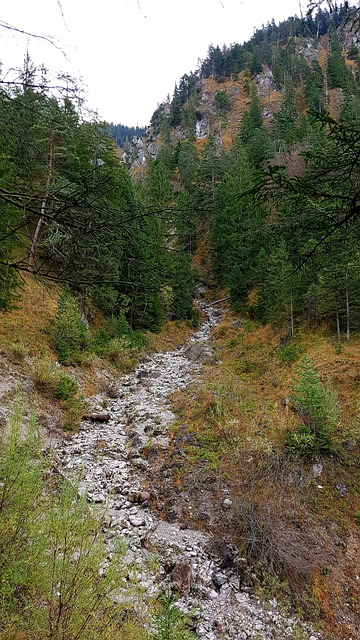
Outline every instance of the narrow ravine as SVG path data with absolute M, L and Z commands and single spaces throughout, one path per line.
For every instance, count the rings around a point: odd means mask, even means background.
M 103 511 L 104 533 L 110 548 L 113 542 L 124 537 L 128 549 L 125 560 L 132 566 L 137 565 L 140 585 L 147 597 L 156 596 L 171 585 L 182 594 L 176 606 L 189 615 L 198 638 L 206 640 L 229 639 L 237 640 L 248 639 L 299 638 L 315 640 L 319 636 L 293 618 L 289 618 L 282 614 L 275 601 L 265 603 L 252 596 L 241 578 L 242 559 L 227 545 L 219 554 L 214 547 L 214 541 L 211 536 L 159 518 L 151 509 L 150 504 L 156 498 L 147 491 L 147 479 L 151 473 L 150 464 L 142 454 L 144 447 L 151 445 L 166 450 L 169 443 L 168 431 L 175 418 L 170 406 L 169 397 L 176 389 L 183 388 L 201 374 L 202 362 L 212 356 L 208 337 L 222 314 L 215 307 L 203 305 L 208 318 L 186 344 L 178 349 L 146 358 L 135 371 L 126 377 L 119 388 L 119 395 L 107 407 L 110 417 L 106 424 L 82 423 L 80 431 L 69 441 L 62 441 L 56 448 L 57 463 L 65 475 L 81 473 L 81 490 L 87 493 L 89 502 L 97 503 Z M 157 512 L 162 509 L 159 503 Z

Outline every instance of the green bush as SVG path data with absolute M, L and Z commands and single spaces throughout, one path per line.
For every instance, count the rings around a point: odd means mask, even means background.
M 53 361 L 48 356 L 44 356 L 39 358 L 33 358 L 30 364 L 30 372 L 36 388 L 47 394 L 54 394 L 57 384 L 57 370 Z
M 299 350 L 293 345 L 288 345 L 290 346 L 280 347 L 278 350 L 277 354 L 280 361 L 285 364 L 291 364 L 297 361 L 299 357 Z
M 108 346 L 115 340 L 123 341 L 123 344 L 127 343 L 130 350 L 138 350 L 142 348 L 146 345 L 146 336 L 141 330 L 133 330 L 123 314 L 120 316 L 108 319 L 104 327 L 100 328 L 97 332 L 91 346 L 97 355 L 108 355 L 114 348 Z
M 129 339 L 125 337 L 120 338 L 115 338 L 111 340 L 106 346 L 104 350 L 104 356 L 108 358 L 112 364 L 121 367 L 127 368 L 128 360 L 132 354 L 131 343 Z
M 60 297 L 55 316 L 51 321 L 49 327 L 49 331 L 58 359 L 61 364 L 68 364 L 75 361 L 76 363 L 81 357 L 81 352 L 86 348 L 88 341 L 88 332 L 81 318 L 76 301 L 71 294 L 68 289 L 65 289 Z
M 154 620 L 155 633 L 153 637 L 156 640 L 195 640 L 195 635 L 190 628 L 186 617 L 176 606 L 176 598 L 170 592 L 161 596 L 158 601 L 158 611 Z
M 146 335 L 143 331 L 139 330 L 134 330 L 131 337 L 131 344 L 133 349 L 138 350 L 139 350 L 145 347 L 147 343 L 147 339 Z
M 330 388 L 325 388 L 314 364 L 306 354 L 300 361 L 292 386 L 291 395 L 291 401 L 295 409 L 302 419 L 304 424 L 308 429 L 308 433 L 313 436 L 315 447 L 317 451 L 327 452 L 333 449 L 333 444 L 332 437 L 339 418 L 339 407 L 336 392 Z M 299 430 L 299 446 L 303 446 L 307 435 L 307 431 Z
M 82 399 L 77 397 L 78 391 L 78 385 L 71 377 L 67 375 L 47 357 L 32 360 L 30 369 L 33 380 L 37 388 L 48 397 L 59 399 L 64 418 L 63 425 L 64 429 L 68 431 L 74 431 L 79 425 L 84 408 Z
M 90 346 L 92 351 L 93 351 L 99 356 L 103 355 L 103 351 L 107 344 L 111 340 L 109 335 L 104 328 L 100 328 L 96 333 L 92 341 Z
M 315 454 L 318 449 L 316 439 L 314 434 L 308 426 L 303 425 L 296 431 L 289 431 L 286 436 L 285 443 L 286 448 L 290 454 L 307 458 L 311 458 Z
M 55 397 L 61 401 L 61 405 L 63 412 L 63 427 L 65 431 L 74 431 L 79 427 L 82 415 L 84 411 L 84 402 L 82 398 L 77 396 L 78 392 L 78 385 L 72 378 L 60 371 L 57 374 L 57 383 L 55 391 Z
M 108 319 L 106 323 L 105 329 L 108 334 L 111 338 L 118 338 L 123 336 L 132 337 L 133 331 L 130 325 L 123 314 L 121 314 L 117 317 L 113 317 Z
M 57 376 L 57 383 L 55 391 L 55 397 L 59 399 L 68 400 L 72 398 L 77 394 L 78 390 L 78 386 L 76 382 L 72 378 L 60 371 Z
M 193 308 L 191 314 L 191 318 L 187 320 L 187 323 L 190 328 L 197 328 L 200 324 L 200 314 L 198 309 Z
M 19 296 L 15 293 L 20 281 L 18 271 L 14 268 L 10 268 L 4 264 L 0 266 L 0 311 L 8 311 L 14 308 L 15 304 L 19 299 Z M 6 240 L 3 244 L 2 249 L 6 251 Z M 3 217 L 6 221 L 6 216 Z
M 75 638 L 79 640 L 109 640 L 115 638 L 144 637 L 130 603 L 136 600 L 135 588 L 126 579 L 130 567 L 125 566 L 122 559 L 125 549 L 122 543 L 112 548 L 111 559 L 103 538 L 101 520 L 90 511 L 85 496 L 80 496 L 78 482 L 51 477 L 51 469 L 42 452 L 40 441 L 36 435 L 36 421 L 31 418 L 29 430 L 25 433 L 23 423 L 19 401 L 12 412 L 10 432 L 0 448 L 0 609 L 1 633 L 4 638 L 25 637 L 33 640 Z M 124 630 L 131 620 L 133 629 L 138 627 L 138 634 L 128 635 Z
M 82 415 L 84 413 L 85 405 L 84 401 L 80 398 L 74 397 L 64 401 L 63 410 L 64 414 L 63 421 L 63 427 L 65 431 L 73 431 L 77 430 L 80 424 Z

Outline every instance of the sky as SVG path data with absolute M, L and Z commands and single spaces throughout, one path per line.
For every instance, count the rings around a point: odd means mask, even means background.
M 100 119 L 130 126 L 146 126 L 158 104 L 173 94 L 175 83 L 186 73 L 196 70 L 199 60 L 205 58 L 210 44 L 222 46 L 247 41 L 255 30 L 273 19 L 277 22 L 306 10 L 306 0 L 97 0 L 6 0 L 0 10 L 0 21 L 30 33 L 51 37 L 56 45 L 0 27 L 0 56 L 3 77 L 11 78 L 12 69 L 21 67 L 27 48 L 35 64 L 44 64 L 52 73 L 65 72 L 81 80 L 85 87 L 88 106 L 97 112 Z

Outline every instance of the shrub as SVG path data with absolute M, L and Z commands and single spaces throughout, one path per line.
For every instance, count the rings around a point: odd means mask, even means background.
M 146 346 L 147 342 L 147 338 L 145 333 L 143 331 L 139 330 L 134 330 L 131 337 L 131 344 L 133 349 L 138 350 L 139 350 Z
M 82 415 L 84 411 L 84 402 L 82 398 L 77 397 L 78 389 L 77 383 L 67 375 L 60 371 L 57 374 L 57 383 L 54 396 L 60 401 L 63 412 L 63 427 L 65 431 L 74 431 L 79 427 Z
M 65 430 L 72 431 L 79 426 L 84 407 L 81 399 L 76 397 L 78 390 L 78 385 L 71 377 L 67 375 L 48 358 L 44 357 L 40 359 L 34 359 L 31 364 L 31 373 L 36 386 L 42 393 L 59 400 L 63 412 L 64 420 L 63 426 Z
M 120 315 L 120 316 L 108 319 L 104 327 L 99 329 L 96 334 L 92 345 L 94 350 L 97 355 L 108 355 L 109 349 L 109 343 L 115 340 L 127 340 L 129 345 L 129 349 L 133 349 L 138 350 L 142 348 L 146 345 L 146 336 L 141 330 L 133 330 L 123 314 Z
M 314 434 L 308 426 L 303 425 L 296 431 L 289 431 L 286 436 L 285 441 L 285 446 L 290 454 L 310 458 L 317 452 L 317 442 Z
M 15 342 L 9 344 L 9 353 L 14 362 L 18 363 L 24 361 L 26 357 L 28 354 L 28 349 L 26 345 L 22 342 L 20 341 L 15 341 Z
M 68 364 L 73 361 L 78 361 L 81 353 L 87 345 L 88 339 L 87 330 L 80 316 L 77 304 L 68 289 L 65 289 L 60 297 L 56 313 L 54 318 L 50 323 L 49 332 L 60 363 L 63 364 Z
M 123 314 L 121 314 L 117 317 L 108 318 L 105 328 L 106 331 L 111 338 L 118 338 L 123 336 L 132 337 L 133 331 L 130 325 Z
M 8 311 L 13 309 L 19 297 L 15 292 L 17 287 L 19 286 L 19 275 L 16 269 L 4 265 L 0 265 L 0 311 Z M 7 244 L 5 239 L 5 243 L 3 243 L 2 250 L 4 250 Z M 6 216 L 4 216 L 5 220 Z
M 238 527 L 238 543 L 242 553 L 246 556 L 252 565 L 261 563 L 272 572 L 280 572 L 284 575 L 295 576 L 310 576 L 319 561 L 319 555 L 316 546 L 316 541 L 311 532 L 302 529 L 298 529 L 286 520 L 280 503 L 268 501 L 265 505 L 258 504 L 254 499 L 244 496 L 234 501 L 233 509 Z
M 132 587 L 127 587 L 128 593 L 124 593 L 126 582 L 125 576 L 130 572 L 121 559 L 125 551 L 124 543 L 112 548 L 111 558 L 103 539 L 101 520 L 89 511 L 86 496 L 80 496 L 78 483 L 51 477 L 51 470 L 42 453 L 41 444 L 36 434 L 36 422 L 32 417 L 28 431 L 24 432 L 20 405 L 18 401 L 12 413 L 10 433 L 0 449 L 0 608 L 1 630 L 3 637 L 30 637 L 34 640 L 72 638 L 79 640 L 105 640 L 122 637 L 123 626 L 138 627 L 139 633 L 129 637 L 143 637 L 130 602 L 135 599 Z
M 81 421 L 81 417 L 84 412 L 85 405 L 84 401 L 78 398 L 72 397 L 64 402 L 63 410 L 64 412 L 64 418 L 63 427 L 65 431 L 75 431 L 79 426 Z
M 191 314 L 191 319 L 190 317 L 187 321 L 188 326 L 191 328 L 195 328 L 199 327 L 200 323 L 200 314 L 198 309 L 193 308 Z
M 106 346 L 104 350 L 104 354 L 110 361 L 114 365 L 123 369 L 127 369 L 131 367 L 132 359 L 133 355 L 130 340 L 125 337 L 121 338 L 115 338 L 111 340 Z
M 106 332 L 105 328 L 100 328 L 96 333 L 94 338 L 92 341 L 91 346 L 91 350 L 93 350 L 98 356 L 102 355 L 107 344 L 110 340 L 110 335 Z
M 43 391 L 54 393 L 57 383 L 57 372 L 56 367 L 49 357 L 45 356 L 40 358 L 34 358 L 31 362 L 30 369 L 31 375 L 35 384 L 37 388 Z
M 60 371 L 57 377 L 57 383 L 55 391 L 55 397 L 59 399 L 68 400 L 72 398 L 77 394 L 78 390 L 78 386 L 76 382 L 72 378 Z
M 297 361 L 299 357 L 299 352 L 297 348 L 293 345 L 288 345 L 290 346 L 280 347 L 278 351 L 278 356 L 280 361 L 285 364 L 291 364 Z
M 189 624 L 186 617 L 176 606 L 176 598 L 169 592 L 162 595 L 158 601 L 158 611 L 155 617 L 154 622 L 155 629 L 154 640 L 195 640 L 195 635 L 189 627 Z

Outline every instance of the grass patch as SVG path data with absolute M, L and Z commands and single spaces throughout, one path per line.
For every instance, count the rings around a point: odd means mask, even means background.
M 18 352 L 18 345 L 22 349 L 21 345 L 26 345 L 26 355 L 34 356 L 45 352 L 50 352 L 50 348 L 47 336 L 44 334 L 44 330 L 48 323 L 49 317 L 53 316 L 56 308 L 59 288 L 54 285 L 49 285 L 45 288 L 42 284 L 36 281 L 33 277 L 23 274 L 22 279 L 21 296 L 18 301 L 15 308 L 6 313 L 2 313 L 0 317 L 0 345 L 6 352 L 10 352 L 10 358 L 15 346 L 15 353 Z
M 16 363 L 23 363 L 27 356 L 29 351 L 27 346 L 21 341 L 16 341 L 10 343 L 7 350 L 9 354 L 12 361 Z
M 355 338 L 337 354 L 328 335 L 320 331 L 314 334 L 300 329 L 290 345 L 282 346 L 282 335 L 271 328 L 239 323 L 235 315 L 228 312 L 222 324 L 213 331 L 212 345 L 221 359 L 217 365 L 205 369 L 203 382 L 173 395 L 173 407 L 188 435 L 184 440 L 186 462 L 178 482 L 191 487 L 193 474 L 201 487 L 201 477 L 206 485 L 208 469 L 216 470 L 217 478 L 225 483 L 234 506 L 225 515 L 221 510 L 214 526 L 214 535 L 223 535 L 234 543 L 252 566 L 265 599 L 275 593 L 274 580 L 292 587 L 282 586 L 278 589 L 291 604 L 291 609 L 317 622 L 322 618 L 332 624 L 334 610 L 340 607 L 335 595 L 346 585 L 351 584 L 351 592 L 359 593 L 359 586 L 342 555 L 342 541 L 350 536 L 356 548 L 351 557 L 356 564 L 360 549 L 357 532 L 359 495 L 356 485 L 356 461 L 359 450 L 360 423 L 358 406 L 360 342 Z M 314 363 L 299 374 L 302 353 L 307 353 Z M 314 477 L 314 458 L 323 465 L 321 478 Z M 345 437 L 349 439 L 349 449 L 337 454 Z M 337 411 L 342 406 L 341 420 Z M 215 495 L 215 509 L 219 498 Z M 322 572 L 328 569 L 325 579 Z M 196 442 L 190 440 L 195 434 Z

